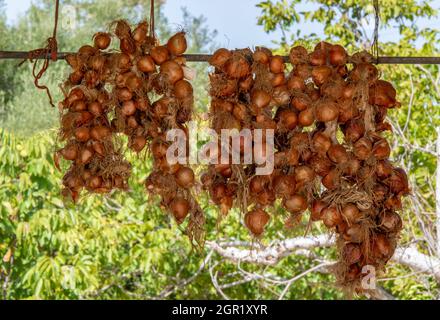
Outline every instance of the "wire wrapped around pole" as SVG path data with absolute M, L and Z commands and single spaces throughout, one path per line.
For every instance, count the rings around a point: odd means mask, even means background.
M 49 66 L 51 60 L 55 62 L 58 58 L 58 51 L 57 34 L 59 14 L 59 0 L 56 0 L 55 19 L 53 32 L 52 37 L 48 38 L 46 47 L 32 50 L 27 53 L 27 57 L 18 65 L 20 66 L 27 61 L 30 61 L 33 65 L 32 73 L 34 78 L 34 84 L 38 89 L 45 90 L 50 100 L 50 104 L 54 107 L 53 100 L 49 88 L 45 85 L 40 84 L 39 82 L 47 70 Z M 37 69 L 38 61 L 43 56 L 44 61 L 42 66 L 40 70 Z

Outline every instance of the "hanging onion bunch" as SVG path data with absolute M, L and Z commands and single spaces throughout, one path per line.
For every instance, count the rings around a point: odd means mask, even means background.
M 188 220 L 186 232 L 192 242 L 196 245 L 203 246 L 205 221 L 204 215 L 193 194 L 195 183 L 195 173 L 190 167 L 179 164 L 183 162 L 188 164 L 188 153 L 179 156 L 179 163 L 172 162 L 167 156 L 169 144 L 166 139 L 166 135 L 169 130 L 178 129 L 186 135 L 186 145 L 189 139 L 186 125 L 192 118 L 193 107 L 194 103 L 193 88 L 189 80 L 192 80 L 192 72 L 187 66 L 183 55 L 187 48 L 186 38 L 184 32 L 179 32 L 170 38 L 165 46 L 157 44 L 143 50 L 143 56 L 137 58 L 137 70 L 143 73 L 143 77 L 148 76 L 148 80 L 146 90 L 158 99 L 146 108 L 145 117 L 142 121 L 144 130 L 142 134 L 148 144 L 154 161 L 153 166 L 153 171 L 146 181 L 146 188 L 150 193 L 161 197 L 163 207 L 170 212 L 179 225 Z M 138 61 L 151 61 L 151 66 L 146 67 Z
M 303 47 L 296 47 L 291 50 L 290 59 L 294 67 L 292 75 L 302 75 L 307 85 L 294 95 L 291 104 L 296 108 L 295 100 L 306 92 L 308 104 L 304 110 L 312 110 L 314 121 L 314 129 L 309 133 L 311 154 L 307 164 L 320 177 L 324 192 L 317 194 L 311 208 L 311 219 L 322 222 L 337 233 L 340 252 L 340 261 L 337 269 L 338 279 L 342 285 L 359 290 L 363 266 L 370 265 L 381 271 L 393 254 L 402 223 L 397 211 L 401 209 L 401 197 L 409 193 L 407 176 L 402 169 L 394 167 L 389 160 L 391 149 L 381 132 L 391 129 L 385 120 L 388 109 L 400 106 L 396 99 L 396 92 L 390 83 L 379 79 L 379 72 L 372 62 L 372 57 L 364 52 L 349 57 L 341 46 L 320 42 L 310 54 Z M 348 69 L 348 63 L 353 64 L 352 68 Z
M 291 217 L 298 219 L 307 208 L 307 199 L 303 190 L 304 183 L 298 187 L 294 168 L 299 165 L 299 153 L 290 152 L 290 140 L 293 135 L 301 136 L 302 129 L 298 124 L 298 113 L 290 107 L 291 95 L 285 73 L 284 59 L 265 48 L 257 48 L 253 51 L 246 49 L 230 51 L 225 49 L 220 49 L 214 53 L 209 63 L 216 68 L 210 76 L 211 84 L 210 93 L 212 97 L 210 115 L 212 128 L 220 135 L 222 129 L 249 130 L 251 142 L 247 145 L 244 136 L 240 137 L 239 147 L 230 143 L 222 148 L 222 152 L 210 156 L 219 161 L 224 151 L 240 153 L 240 164 L 223 164 L 211 165 L 202 178 L 205 189 L 209 191 L 212 201 L 220 206 L 222 215 L 226 215 L 233 206 L 245 214 L 244 219 L 245 224 L 254 236 L 261 236 L 270 218 L 266 208 L 273 206 L 277 198 L 282 200 L 283 206 L 291 213 Z M 265 166 L 266 148 L 275 148 L 274 171 L 266 175 L 256 175 L 256 169 L 260 166 Z M 314 172 L 306 169 L 298 171 L 299 179 L 309 182 L 312 178 L 303 176 Z M 267 130 L 274 130 L 274 146 L 267 146 L 270 140 L 266 139 Z M 252 154 L 252 163 L 246 164 L 243 159 Z M 256 129 L 262 129 L 261 140 L 255 135 Z M 298 140 L 298 146 L 307 148 L 308 140 L 301 144 Z
M 112 76 L 112 70 L 108 52 L 104 51 L 110 46 L 111 36 L 106 33 L 97 33 L 94 38 L 94 46 L 85 45 L 75 54 L 69 55 L 66 59 L 72 70 L 64 86 L 65 98 L 60 104 L 60 138 L 66 145 L 55 153 L 55 163 L 58 168 L 60 158 L 71 161 L 71 165 L 63 179 L 64 190 L 63 194 L 76 202 L 80 196 L 81 190 L 85 189 L 92 193 L 107 193 L 115 189 L 121 189 L 126 190 L 128 186 L 127 181 L 130 174 L 130 164 L 124 160 L 120 149 L 116 147 L 109 117 L 113 109 L 110 95 L 106 89 L 106 85 Z

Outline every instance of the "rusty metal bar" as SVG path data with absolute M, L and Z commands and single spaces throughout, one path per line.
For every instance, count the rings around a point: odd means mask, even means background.
M 383 56 L 378 58 L 378 64 L 440 64 L 440 57 L 393 57 Z M 22 51 L 0 51 L 0 60 L 5 59 L 14 59 L 23 60 L 28 57 L 28 52 Z M 212 55 L 206 54 L 187 54 L 183 56 L 190 62 L 207 62 Z M 69 54 L 74 54 L 69 52 L 58 52 L 58 59 L 63 59 Z M 286 56 L 284 61 L 288 62 L 288 57 Z M 42 59 L 45 57 L 43 56 L 37 58 Z

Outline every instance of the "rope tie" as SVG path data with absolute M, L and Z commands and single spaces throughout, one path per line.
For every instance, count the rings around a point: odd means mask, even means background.
M 373 0 L 374 4 L 375 16 L 375 26 L 373 40 L 372 49 L 372 53 L 376 60 L 376 64 L 380 63 L 379 62 L 379 37 L 380 17 L 380 9 L 379 0 Z
M 56 0 L 55 19 L 53 33 L 52 37 L 48 38 L 46 47 L 42 48 L 35 49 L 28 52 L 28 57 L 19 64 L 19 67 L 28 60 L 33 63 L 32 74 L 34 78 L 34 84 L 37 88 L 41 90 L 45 90 L 49 98 L 51 106 L 55 107 L 51 94 L 48 87 L 39 83 L 40 80 L 43 76 L 47 70 L 51 61 L 57 61 L 57 54 L 58 50 L 57 35 L 58 24 L 59 14 L 59 0 Z M 44 61 L 39 71 L 37 68 L 38 60 L 36 59 L 41 57 L 44 57 Z
M 150 24 L 149 33 L 151 38 L 155 39 L 155 0 L 150 0 Z

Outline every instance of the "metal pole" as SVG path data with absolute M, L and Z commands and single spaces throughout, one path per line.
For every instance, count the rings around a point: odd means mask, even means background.
M 440 57 L 388 57 L 384 56 L 378 58 L 378 64 L 440 64 Z M 0 59 L 18 59 L 25 60 L 28 56 L 28 52 L 20 51 L 0 51 Z M 206 62 L 210 59 L 212 55 L 208 54 L 187 54 L 183 56 L 190 62 Z M 75 54 L 68 52 L 58 52 L 58 59 L 63 59 L 69 54 Z M 286 56 L 284 58 L 286 62 L 290 59 Z M 38 59 L 42 59 L 45 57 L 43 56 L 36 58 Z

